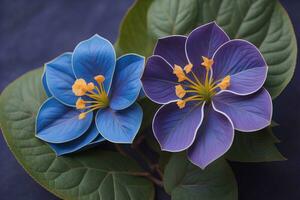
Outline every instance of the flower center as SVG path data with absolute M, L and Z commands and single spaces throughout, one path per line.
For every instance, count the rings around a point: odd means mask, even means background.
M 227 89 L 230 85 L 230 76 L 226 76 L 226 77 L 220 80 L 213 80 L 211 72 L 214 61 L 206 57 L 202 57 L 203 61 L 201 64 L 206 70 L 205 79 L 202 81 L 197 77 L 193 71 L 193 64 L 189 63 L 183 68 L 177 65 L 174 65 L 173 73 L 177 76 L 179 84 L 175 86 L 175 91 L 178 98 L 177 104 L 180 109 L 184 108 L 187 102 L 194 101 L 201 101 L 199 102 L 205 101 L 210 102 L 212 98 L 217 92 L 219 90 L 223 90 Z
M 76 103 L 76 107 L 77 109 L 82 111 L 80 115 L 78 117 L 79 119 L 83 119 L 86 117 L 87 113 L 94 111 L 94 110 L 107 107 L 109 105 L 109 101 L 108 96 L 104 88 L 103 83 L 105 81 L 105 77 L 103 75 L 99 75 L 94 77 L 98 85 L 99 86 L 95 86 L 93 82 L 88 83 L 83 79 L 77 79 L 72 86 L 72 90 L 75 95 L 79 97 Z M 87 100 L 83 100 L 85 99 L 81 98 L 85 96 Z

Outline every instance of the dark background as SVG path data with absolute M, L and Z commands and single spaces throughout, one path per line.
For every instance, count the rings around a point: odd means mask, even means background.
M 0 0 L 0 92 L 4 89 L 8 84 L 27 71 L 40 67 L 46 62 L 66 51 L 72 51 L 77 43 L 97 33 L 113 42 L 117 39 L 120 21 L 134 0 L 88 0 L 84 1 L 74 0 L 30 0 Z M 238 182 L 240 200 L 300 200 L 300 105 L 300 87 L 296 87 L 300 84 L 300 69 L 296 68 L 295 76 L 287 88 L 274 103 L 274 120 L 280 123 L 280 127 L 275 129 L 275 134 L 283 141 L 278 146 L 281 152 L 289 159 L 285 162 L 278 162 L 257 164 L 231 163 Z M 58 199 L 33 181 L 17 162 L 8 148 L 1 133 L 0 136 L 0 199 L 5 200 L 52 200 Z M 287 10 L 294 24 L 297 38 L 300 36 L 300 0 L 281 0 L 282 3 Z

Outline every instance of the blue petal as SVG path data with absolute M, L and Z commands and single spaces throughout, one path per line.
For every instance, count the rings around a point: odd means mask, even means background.
M 111 142 L 118 143 L 132 143 L 140 127 L 142 120 L 143 113 L 141 107 L 136 103 L 126 109 L 117 111 L 107 108 L 103 110 L 99 110 L 96 116 L 96 124 L 97 128 L 102 136 L 107 140 Z
M 103 136 L 101 134 L 97 134 L 99 135 L 88 145 L 94 145 L 102 142 L 105 141 L 105 137 L 104 139 Z
M 93 118 L 92 112 L 87 114 L 86 118 L 79 120 L 77 116 L 81 113 L 74 108 L 66 106 L 58 101 L 52 97 L 45 101 L 41 107 L 37 116 L 36 129 L 36 137 L 40 138 L 40 139 L 50 143 L 62 143 L 71 141 L 78 138 L 86 132 L 90 126 Z
M 69 106 L 71 106 L 75 105 L 77 98 L 72 91 L 72 86 L 76 79 L 75 78 L 72 68 L 71 62 L 72 54 L 70 53 L 64 53 L 46 64 L 46 71 L 45 69 L 46 75 L 47 84 L 48 86 L 50 91 L 56 99 Z
M 102 37 L 98 35 L 94 35 L 94 36 L 87 40 L 80 42 L 76 47 L 74 51 L 72 60 L 73 64 L 73 68 L 76 78 L 82 78 L 88 82 L 93 82 L 96 84 L 94 77 L 98 75 L 102 75 L 105 76 L 104 87 L 107 92 L 109 91 L 114 71 L 116 62 L 116 57 L 114 49 L 112 45 L 109 41 Z
M 42 76 L 42 85 L 44 89 L 47 96 L 49 97 L 53 96 L 52 95 L 48 87 L 46 79 L 46 72 L 44 72 Z
M 59 144 L 49 143 L 50 147 L 55 151 L 56 155 L 60 156 L 61 155 L 67 154 L 80 150 L 88 145 L 92 142 L 98 137 L 99 133 L 94 123 L 92 125 L 83 135 L 76 139 L 72 141 L 64 143 Z
M 141 77 L 144 70 L 144 66 L 145 58 L 141 56 L 133 54 L 128 54 L 121 57 L 117 60 L 115 72 L 113 82 L 110 93 L 110 107 L 114 110 L 121 110 L 126 108 L 133 104 L 137 98 L 141 89 L 142 84 L 141 81 Z

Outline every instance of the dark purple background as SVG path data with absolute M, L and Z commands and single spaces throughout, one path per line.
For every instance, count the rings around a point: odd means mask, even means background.
M 85 1 L 75 0 L 71 1 L 63 0 L 38 0 L 24 1 L 0 0 L 0 92 L 4 89 L 8 84 L 27 71 L 40 67 L 47 61 L 66 51 L 71 51 L 79 41 L 86 39 L 96 33 L 101 35 L 113 42 L 116 40 L 120 21 L 133 0 L 93 0 Z M 290 84 L 280 97 L 276 99 L 274 106 L 274 119 L 282 125 L 274 131 L 283 143 L 277 145 L 281 151 L 289 160 L 285 162 L 278 162 L 257 164 L 231 163 L 238 181 L 240 200 L 300 200 L 300 108 L 299 104 L 300 90 L 300 69 L 296 69 L 295 76 Z M 32 180 L 17 162 L 7 147 L 1 133 L 0 140 L 0 199 L 5 200 L 51 200 L 56 198 Z M 300 0 L 281 0 L 293 21 L 298 39 L 300 34 Z

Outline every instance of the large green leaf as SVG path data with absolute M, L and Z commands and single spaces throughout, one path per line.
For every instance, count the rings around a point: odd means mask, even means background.
M 186 158 L 185 153 L 180 153 L 176 154 L 173 154 L 170 160 L 165 169 L 164 180 L 164 186 L 166 191 L 172 196 L 172 200 L 238 200 L 238 191 L 237 184 L 232 171 L 230 167 L 224 159 L 220 159 L 216 161 L 204 170 L 202 170 L 189 162 Z
M 157 39 L 166 35 L 181 34 L 186 34 L 194 28 L 198 26 L 214 20 L 228 33 L 231 38 L 240 38 L 245 39 L 253 43 L 259 48 L 266 60 L 269 66 L 268 77 L 265 86 L 274 98 L 278 96 L 290 81 L 293 75 L 296 63 L 297 49 L 296 37 L 289 17 L 284 9 L 277 0 L 177 0 L 138 0 L 126 16 L 122 24 L 117 45 L 119 52 L 135 52 L 140 53 L 146 56 L 150 55 Z
M 234 142 L 228 153 L 226 154 L 226 158 L 231 161 L 244 162 L 259 162 L 278 161 L 282 161 L 286 160 L 274 145 L 280 141 L 273 135 L 271 127 L 269 127 L 262 130 L 251 133 L 246 133 L 236 132 Z
M 23 167 L 34 179 L 47 189 L 61 198 L 66 199 L 85 199 L 120 200 L 127 200 L 154 199 L 154 188 L 151 182 L 143 177 L 144 173 L 134 161 L 115 152 L 103 151 L 98 148 L 92 149 L 75 154 L 71 156 L 57 157 L 47 144 L 35 138 L 34 134 L 36 114 L 41 104 L 46 99 L 41 84 L 41 78 L 42 70 L 38 69 L 23 76 L 7 87 L 1 96 L 0 101 L 0 121 L 2 131 L 10 149 Z
M 116 50 L 118 55 L 121 55 L 127 53 L 132 53 L 132 52 L 144 55 L 148 55 L 152 52 L 153 46 L 154 48 L 155 39 L 150 37 L 148 34 L 148 30 L 146 22 L 147 18 L 147 11 L 153 0 L 138 0 L 134 5 L 128 12 L 126 16 L 123 20 L 121 29 L 120 34 L 117 41 L 115 45 Z

